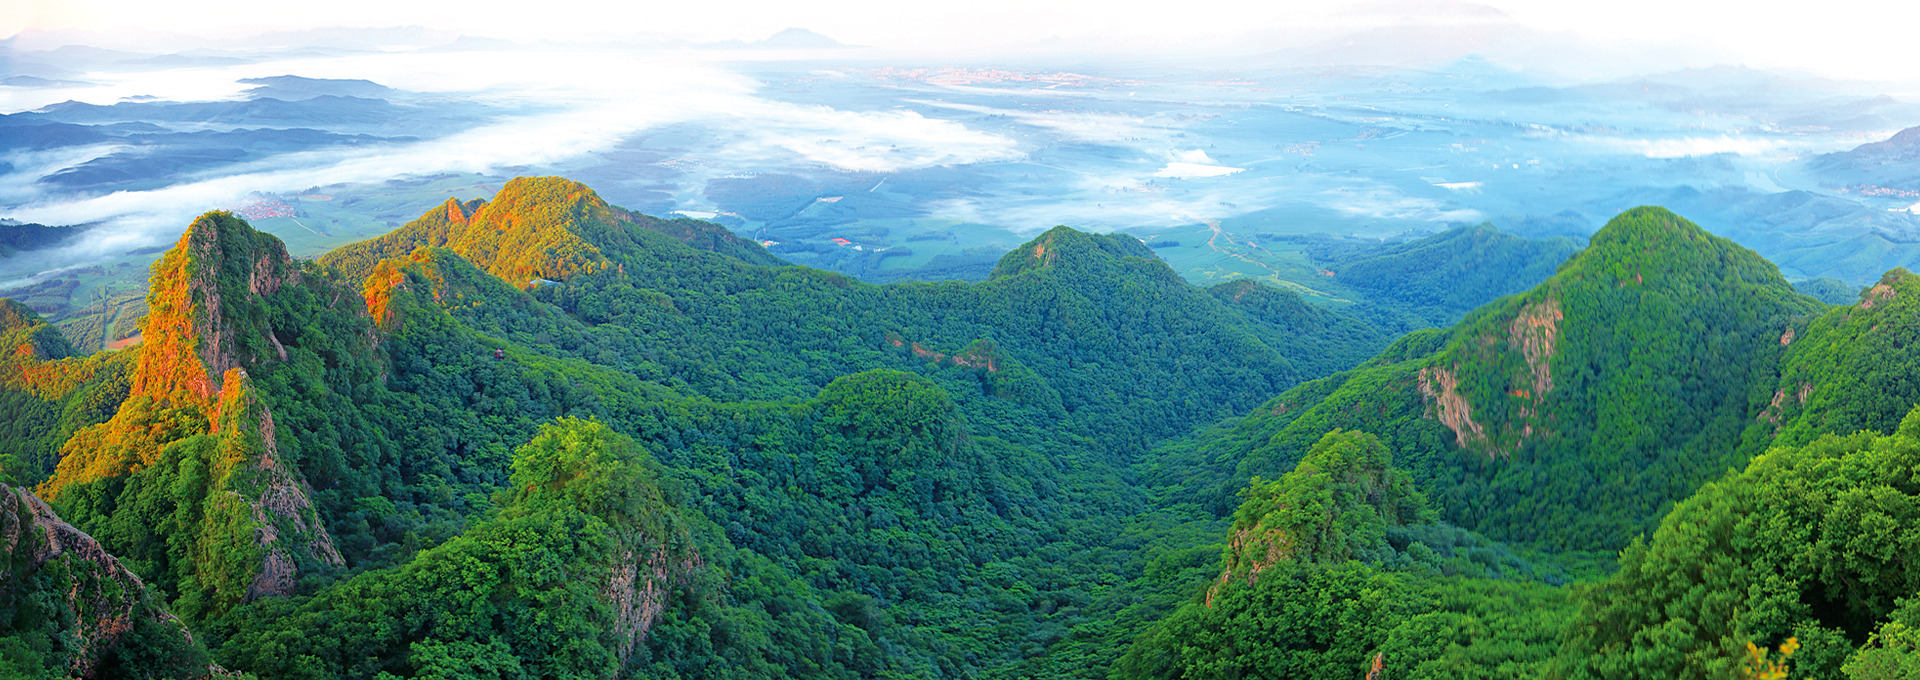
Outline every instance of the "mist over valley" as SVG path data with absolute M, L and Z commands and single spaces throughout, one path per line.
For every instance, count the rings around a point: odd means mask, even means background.
M 0 677 L 38 678 L 1079 678 L 1890 680 L 1920 677 L 1920 277 L 1920 92 L 1899 48 L 1915 11 L 1834 4 L 1792 16 L 1681 1 L 1578 5 L 1527 0 L 1134 4 L 984 0 L 962 6 L 761 2 L 513 7 L 345 0 L 323 6 L 33 0 L 1 17 L 0 175 Z

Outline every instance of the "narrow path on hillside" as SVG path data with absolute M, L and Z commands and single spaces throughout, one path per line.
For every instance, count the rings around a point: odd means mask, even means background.
M 1203 220 L 1202 222 L 1210 228 L 1212 235 L 1207 242 L 1208 247 L 1219 253 L 1248 263 L 1263 269 L 1269 273 L 1268 279 L 1283 288 L 1304 294 L 1339 302 L 1352 302 L 1348 299 L 1295 281 L 1282 278 L 1279 271 L 1272 266 L 1236 252 L 1221 248 L 1217 242 L 1223 238 L 1231 245 L 1241 245 L 1222 229 L 1219 220 Z
M 1212 234 L 1207 243 L 1208 247 L 1224 255 L 1235 258 L 1266 270 L 1276 282 L 1283 282 L 1277 270 L 1268 265 L 1236 252 L 1221 248 L 1216 242 L 1224 237 L 1229 244 L 1239 245 L 1220 226 L 1220 220 L 1202 220 L 1211 230 Z
M 113 337 L 120 321 L 126 310 L 126 305 L 114 305 L 113 311 L 109 318 L 102 320 L 101 339 L 101 349 L 120 349 L 113 346 L 118 339 Z M 102 304 L 109 298 L 103 297 Z

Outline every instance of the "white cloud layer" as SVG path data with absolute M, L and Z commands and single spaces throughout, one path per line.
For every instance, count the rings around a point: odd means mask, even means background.
M 164 188 L 74 199 L 50 195 L 37 179 L 126 147 L 99 146 L 6 156 L 14 171 L 0 178 L 0 217 L 49 224 L 100 223 L 96 238 L 68 254 L 76 258 L 155 244 L 210 207 L 232 205 L 251 192 L 283 193 L 317 185 L 379 181 L 403 175 L 448 172 L 488 173 L 502 167 L 551 165 L 617 147 L 627 136 L 676 123 L 698 124 L 731 135 L 713 159 L 730 168 L 808 163 L 844 171 L 893 172 L 933 166 L 1017 160 L 1025 157 L 1014 140 L 908 111 L 852 111 L 769 100 L 755 95 L 756 82 L 695 58 L 641 58 L 630 54 L 553 51 L 390 54 L 292 60 L 217 69 L 193 69 L 159 79 L 93 74 L 114 84 L 85 93 L 103 105 L 134 93 L 179 100 L 239 94 L 238 79 L 293 73 L 318 78 L 365 78 L 394 87 L 546 112 L 513 116 L 442 138 L 383 147 L 291 153 L 226 168 Z
M 1723 135 L 1712 137 L 1696 137 L 1629 139 L 1603 139 L 1598 141 L 1604 146 L 1609 146 L 1623 152 L 1634 153 L 1650 158 L 1678 158 L 1726 153 L 1750 156 L 1790 155 L 1811 148 L 1811 144 L 1775 138 L 1744 137 Z
M 1126 55 L 1155 50 L 1234 49 L 1250 54 L 1323 42 L 1332 37 L 1382 27 L 1428 26 L 1460 30 L 1520 27 L 1567 42 L 1669 44 L 1708 49 L 1724 55 L 1723 62 L 1810 70 L 1837 77 L 1911 79 L 1911 26 L 1920 25 L 1920 4 L 1862 0 L 1829 0 L 1818 7 L 1753 5 L 1733 6 L 1717 0 L 1620 0 L 1600 4 L 1555 0 L 1278 0 L 1255 4 L 1231 0 L 1190 0 L 1175 6 L 1144 0 L 976 0 L 964 3 L 875 3 L 868 0 L 711 0 L 707 2 L 611 4 L 584 0 L 549 0 L 538 5 L 470 0 L 337 0 L 326 3 L 265 3 L 248 0 L 188 0 L 164 4 L 141 0 L 10 0 L 0 14 L 0 37 L 31 30 L 121 30 L 173 35 L 174 49 L 234 43 L 237 37 L 261 34 L 291 46 L 315 39 L 298 31 L 328 26 L 412 27 L 426 39 L 447 40 L 462 33 L 534 43 L 546 40 L 628 41 L 667 38 L 686 41 L 757 40 L 794 25 L 820 30 L 846 43 L 898 50 L 980 55 L 992 51 L 1050 49 L 1066 46 Z

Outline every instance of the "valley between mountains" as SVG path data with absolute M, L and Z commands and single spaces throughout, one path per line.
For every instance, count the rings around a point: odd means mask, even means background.
M 1920 283 L 1901 268 L 1835 306 L 1800 293 L 1763 257 L 1657 206 L 1622 211 L 1584 245 L 1523 240 L 1486 227 L 1456 230 L 1360 258 L 1342 269 L 1392 303 L 1331 309 L 1254 279 L 1195 287 L 1135 237 L 1055 228 L 1004 254 L 985 281 L 872 283 L 789 263 L 716 223 L 652 217 L 609 204 L 580 182 L 543 176 L 511 180 L 493 197 L 449 200 L 392 232 L 305 260 L 228 211 L 200 215 L 151 269 L 139 345 L 83 352 L 25 304 L 0 299 L 0 538 L 0 676 L 36 678 L 1559 678 L 1920 677 Z

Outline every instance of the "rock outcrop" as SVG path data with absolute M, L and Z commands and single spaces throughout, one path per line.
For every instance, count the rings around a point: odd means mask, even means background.
M 650 552 L 632 549 L 625 551 L 624 558 L 612 569 L 602 593 L 614 617 L 612 628 L 616 641 L 615 650 L 624 665 L 631 657 L 633 650 L 645 641 L 649 633 L 668 604 L 668 597 L 673 591 L 686 589 L 695 574 L 705 567 L 704 559 L 696 550 L 672 551 L 662 544 Z
M 1483 427 L 1472 419 L 1472 406 L 1458 391 L 1459 381 L 1453 369 L 1438 367 L 1427 367 L 1419 370 L 1419 386 L 1423 398 L 1431 404 L 1433 416 L 1456 435 L 1456 445 L 1462 448 L 1472 448 L 1483 444 L 1487 438 Z
M 299 275 L 280 240 L 256 231 L 232 214 L 216 210 L 197 218 L 178 242 L 155 266 L 149 282 L 149 313 L 143 325 L 145 351 L 133 377 L 133 395 L 183 403 L 207 411 L 221 387 L 219 380 L 228 370 L 268 358 L 266 350 L 248 350 L 252 347 L 274 347 L 273 358 L 285 359 L 285 352 L 260 309 L 257 301 L 298 280 Z
M 154 267 L 148 294 L 149 313 L 142 324 L 145 340 L 132 370 L 129 400 L 110 421 L 80 431 L 64 446 L 58 469 L 37 491 L 54 500 L 68 484 L 133 472 L 154 462 L 166 443 L 213 429 L 222 377 L 234 369 L 264 361 L 284 360 L 287 352 L 269 325 L 264 300 L 284 287 L 298 283 L 299 275 L 280 240 L 255 230 L 228 212 L 216 211 L 200 216 Z
M 1235 513 L 1229 543 L 1222 556 L 1222 572 L 1204 599 L 1209 607 L 1220 589 L 1236 582 L 1253 585 L 1262 572 L 1280 563 L 1340 563 L 1352 558 L 1371 562 L 1394 552 L 1384 541 L 1383 528 L 1417 523 L 1427 516 L 1425 497 L 1414 489 L 1409 474 L 1392 466 L 1392 454 L 1377 437 L 1367 433 L 1336 430 L 1325 435 L 1298 465 L 1279 479 L 1264 483 L 1257 478 L 1244 494 L 1246 500 Z
M 302 273 L 281 242 L 224 211 L 203 214 L 154 267 L 143 334 L 146 340 L 131 371 L 131 393 L 109 421 L 81 429 L 65 442 L 56 471 L 37 491 L 57 503 L 67 488 L 111 477 L 136 475 L 154 465 L 205 466 L 212 473 L 205 484 L 183 486 L 172 502 L 201 514 L 204 520 L 186 535 L 169 537 L 172 551 L 163 556 L 136 556 L 160 564 L 246 554 L 254 566 L 226 572 L 221 579 L 195 579 L 218 609 L 263 596 L 292 593 L 300 569 L 344 563 L 314 506 L 299 471 L 280 458 L 273 413 L 246 372 L 285 361 L 289 353 L 271 324 L 276 295 L 302 285 Z M 199 610 L 181 605 L 180 613 L 192 620 Z M 116 550 L 138 550 L 135 546 L 109 541 Z M 173 470 L 157 470 L 157 477 L 172 479 Z
M 258 398 L 245 370 L 234 368 L 225 373 L 212 433 L 219 438 L 219 455 L 214 459 L 216 475 L 226 480 L 224 492 L 244 504 L 246 516 L 254 526 L 252 548 L 263 554 L 261 568 L 245 592 L 248 600 L 267 595 L 285 595 L 293 592 L 300 562 L 316 563 L 337 567 L 344 563 L 315 508 L 305 484 L 279 459 L 273 415 Z
M 108 654 L 123 644 L 159 645 L 194 651 L 192 635 L 180 621 L 157 602 L 141 579 L 101 547 L 92 537 L 63 521 L 44 501 L 28 491 L 0 484 L 0 541 L 6 548 L 5 570 L 0 572 L 0 597 L 14 613 L 35 615 L 47 624 L 41 631 L 53 638 L 54 658 L 45 659 L 49 666 L 78 678 L 112 677 L 117 674 L 107 665 Z M 184 669 L 202 677 L 206 672 L 203 651 L 197 659 L 184 659 Z

